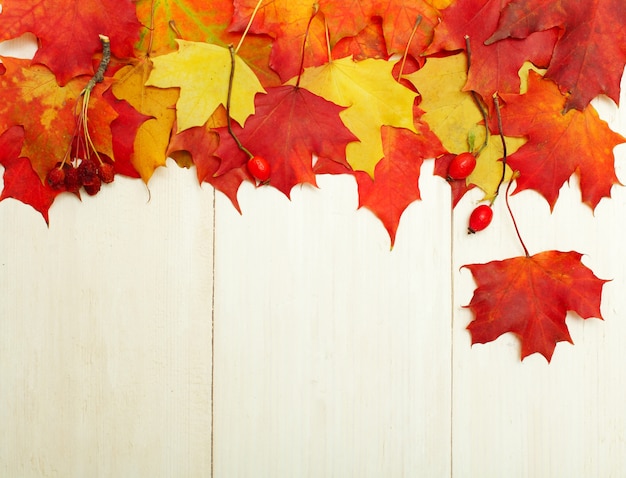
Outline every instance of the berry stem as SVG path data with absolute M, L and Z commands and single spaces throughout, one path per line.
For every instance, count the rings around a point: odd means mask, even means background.
M 312 22 L 316 15 L 319 10 L 319 5 L 315 2 L 312 7 L 312 13 L 308 21 L 305 32 L 302 46 L 301 55 L 301 59 L 298 72 L 298 76 L 295 87 L 298 88 L 300 83 L 302 74 L 304 69 L 304 63 L 306 47 L 306 44 Z
M 235 53 L 237 53 L 241 47 L 246 36 L 250 29 L 254 19 L 263 1 L 264 0 L 258 0 L 258 1 L 254 9 L 246 27 L 237 45 L 237 46 L 234 50 Z
M 491 202 L 492 205 L 499 193 L 500 188 L 505 179 L 506 173 L 507 148 L 505 138 L 503 132 L 501 113 L 500 108 L 500 104 L 497 91 L 495 94 L 494 92 L 493 98 L 497 120 L 498 128 L 498 133 L 500 137 L 502 145 L 503 150 L 502 165 L 502 174 L 496 189 L 493 200 Z
M 528 250 L 522 238 L 515 218 L 509 203 L 509 191 L 512 184 L 511 180 L 507 186 L 505 194 L 505 201 L 509 214 L 511 218 L 518 238 L 524 251 L 526 258 L 530 257 Z
M 478 95 L 474 90 L 470 90 L 470 93 L 476 105 L 480 111 L 482 116 L 485 127 L 485 138 L 482 145 L 475 153 L 477 156 L 481 152 L 487 147 L 490 135 L 489 130 L 487 109 L 481 100 Z M 467 74 L 469 79 L 469 73 L 471 65 L 471 55 L 470 39 L 468 35 L 465 35 L 464 39 L 465 39 L 466 50 L 467 60 Z
M 420 14 L 417 18 L 409 37 L 405 49 L 402 60 L 397 79 L 399 82 L 402 77 L 410 45 L 413 39 L 417 29 L 420 24 L 422 20 L 422 15 Z
M 248 155 L 251 159 L 254 155 L 246 148 L 245 148 L 237 137 L 232 128 L 232 122 L 230 112 L 231 101 L 233 84 L 235 69 L 235 50 L 231 43 L 228 47 L 230 55 L 231 63 L 231 67 L 230 71 L 226 105 L 227 127 L 229 133 L 236 143 L 239 149 Z
M 89 81 L 87 85 L 81 94 L 83 95 L 89 92 L 94 88 L 96 84 L 102 82 L 104 79 L 104 74 L 107 68 L 111 58 L 110 41 L 109 37 L 104 35 L 100 34 L 99 37 L 102 44 L 103 51 L 101 60 L 97 70 L 95 74 Z

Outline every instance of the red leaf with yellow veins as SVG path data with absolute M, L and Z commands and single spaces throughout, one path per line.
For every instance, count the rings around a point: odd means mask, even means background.
M 51 71 L 42 65 L 30 65 L 30 61 L 3 58 L 6 74 L 0 76 L 0 132 L 16 125 L 24 126 L 25 138 L 22 154 L 30 160 L 34 169 L 42 180 L 46 177 L 47 172 L 63 159 L 69 146 L 73 141 L 76 130 L 76 124 L 77 100 L 80 104 L 82 91 L 90 78 L 84 76 L 73 79 L 64 86 L 60 87 Z M 107 85 L 106 81 L 96 85 L 92 92 L 88 109 L 89 133 L 98 152 L 113 159 L 112 138 L 110 123 L 118 116 L 112 106 L 101 96 Z
M 607 281 L 597 278 L 592 271 L 581 263 L 581 254 L 574 252 L 547 251 L 528 257 L 524 256 L 482 264 L 467 265 L 476 281 L 477 287 L 469 305 L 476 318 L 467 327 L 472 336 L 472 344 L 489 342 L 508 332 L 516 334 L 521 340 L 521 358 L 538 352 L 550 361 L 557 343 L 563 341 L 572 342 L 565 320 L 568 311 L 574 311 L 584 319 L 594 317 L 602 319 L 600 308 L 602 287 Z
M 53 71 L 61 85 L 65 85 L 71 78 L 84 74 L 93 75 L 92 57 L 103 50 L 99 35 L 109 36 L 112 54 L 120 58 L 132 57 L 134 53 L 134 46 L 139 37 L 140 24 L 136 17 L 135 4 L 130 0 L 82 0 L 78 2 L 63 0 L 3 0 L 0 18 L 0 39 L 15 38 L 29 31 L 39 38 L 40 46 L 35 55 L 33 61 L 47 66 Z
M 354 173 L 358 183 L 359 199 L 359 207 L 365 207 L 371 210 L 383 223 L 390 236 L 392 247 L 394 243 L 397 230 L 402 214 L 409 205 L 416 200 L 421 199 L 418 183 L 422 164 L 424 159 L 436 157 L 443 153 L 444 149 L 437 137 L 429 129 L 424 123 L 417 123 L 418 134 L 409 130 L 385 126 L 381 128 L 382 139 L 385 156 L 376 166 L 374 180 L 366 173 L 358 171 Z
M 243 129 L 234 124 L 233 129 L 241 142 L 252 154 L 264 157 L 270 164 L 272 173 L 270 184 L 289 196 L 292 188 L 297 184 L 305 183 L 316 184 L 315 175 L 312 168 L 312 155 L 316 155 L 345 163 L 345 149 L 347 144 L 357 139 L 345 126 L 338 114 L 345 109 L 302 88 L 286 85 L 267 89 L 267 94 L 257 96 L 256 105 L 256 113 L 248 119 Z M 247 161 L 248 156 L 239 149 L 224 127 L 220 130 L 220 144 L 216 154 L 223 160 L 217 175 L 239 167 Z
M 561 187 L 573 173 L 579 174 L 582 200 L 594 209 L 603 197 L 609 197 L 612 185 L 619 183 L 615 173 L 613 147 L 626 141 L 621 135 L 612 131 L 590 105 L 584 111 L 572 110 L 563 113 L 567 99 L 562 95 L 554 82 L 545 79 L 530 70 L 527 93 L 523 95 L 502 95 L 505 104 L 502 110 L 503 131 L 506 136 L 525 136 L 529 140 L 507 159 L 509 166 L 520 173 L 516 190 L 533 189 L 542 194 L 553 209 Z
M 604 93 L 619 104 L 620 82 L 626 62 L 626 8 L 623 0 L 513 0 L 503 9 L 496 32 L 488 39 L 488 43 L 498 44 L 503 38 L 527 38 L 535 32 L 558 28 L 560 32 L 546 76 L 559 84 L 563 92 L 571 94 L 565 105 L 566 110 L 573 108 L 581 110 L 595 97 Z
M 27 158 L 20 157 L 20 152 L 24 139 L 24 129 L 19 126 L 12 126 L 0 136 L 0 163 L 5 169 L 3 177 L 4 181 L 4 187 L 0 197 L 0 201 L 9 198 L 13 198 L 31 206 L 41 214 L 46 222 L 49 223 L 48 211 L 59 192 L 42 183 L 39 177 L 35 172 Z

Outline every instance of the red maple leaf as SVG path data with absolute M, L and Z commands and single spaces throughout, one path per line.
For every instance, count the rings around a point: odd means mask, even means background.
M 128 0 L 82 0 L 78 2 L 62 0 L 3 0 L 0 18 L 0 39 L 8 39 L 17 37 L 29 31 L 38 37 L 40 46 L 32 60 L 36 63 L 44 64 L 53 71 L 62 87 L 72 78 L 84 74 L 93 75 L 92 56 L 103 49 L 98 35 L 109 36 L 112 54 L 119 58 L 132 57 L 134 53 L 134 45 L 138 39 L 141 25 L 137 20 L 134 1 Z
M 495 92 L 520 93 L 520 79 L 517 73 L 525 61 L 530 61 L 540 67 L 546 67 L 550 60 L 554 43 L 556 39 L 556 32 L 550 31 L 535 33 L 522 40 L 507 39 L 490 45 L 483 44 L 496 28 L 502 6 L 511 0 L 458 0 L 442 12 L 442 22 L 435 30 L 433 42 L 427 50 L 427 54 L 445 51 L 466 50 L 466 35 L 470 44 L 471 62 L 466 89 L 476 91 L 485 99 L 490 99 Z
M 526 136 L 529 141 L 507 159 L 509 166 L 520 173 L 516 190 L 533 189 L 541 193 L 553 208 L 563 183 L 574 173 L 579 174 L 582 200 L 594 209 L 603 197 L 609 197 L 612 185 L 619 183 L 615 173 L 613 147 L 626 141 L 622 136 L 612 131 L 590 105 L 583 111 L 573 110 L 563 113 L 567 99 L 562 95 L 554 82 L 541 78 L 537 73 L 530 71 L 528 91 L 525 95 L 502 95 L 505 104 L 502 109 L 503 131 L 506 136 Z
M 513 0 L 504 8 L 496 31 L 486 43 L 496 44 L 503 38 L 527 38 L 535 32 L 556 28 L 560 30 L 553 56 L 545 76 L 554 80 L 566 92 L 572 93 L 565 106 L 566 111 L 574 107 L 581 110 L 596 96 L 603 93 L 619 103 L 620 81 L 626 62 L 626 8 L 623 0 Z
M 567 311 L 574 311 L 584 319 L 595 317 L 602 319 L 600 310 L 601 292 L 605 281 L 596 277 L 591 270 L 581 263 L 581 254 L 574 252 L 547 251 L 528 257 L 524 256 L 482 264 L 467 265 L 476 281 L 477 287 L 469 305 L 476 318 L 467 327 L 472 337 L 472 344 L 489 342 L 510 331 L 521 338 L 521 359 L 533 353 L 540 353 L 550 362 L 557 342 L 564 341 L 573 343 L 565 322 Z
M 248 119 L 244 129 L 234 124 L 233 129 L 239 140 L 252 154 L 264 157 L 270 164 L 272 172 L 270 183 L 289 197 L 292 187 L 301 183 L 308 183 L 316 185 L 315 174 L 312 167 L 312 155 L 346 163 L 345 150 L 347 144 L 358 139 L 345 127 L 338 114 L 345 109 L 302 88 L 286 85 L 267 89 L 267 95 L 258 95 L 255 103 L 256 113 Z M 241 167 L 249 157 L 239 149 L 225 128 L 220 128 L 220 143 L 216 154 L 222 161 L 217 176 L 231 169 Z
M 392 248 L 395 241 L 396 233 L 402 214 L 409 205 L 416 200 L 421 199 L 418 183 L 422 164 L 424 159 L 436 157 L 445 151 L 439 140 L 424 123 L 416 122 L 417 134 L 409 130 L 387 126 L 381 128 L 384 156 L 382 160 L 377 163 L 373 180 L 367 173 L 360 171 L 354 173 L 357 181 L 359 194 L 359 207 L 365 207 L 371 210 L 382 222 L 390 236 Z
M 48 211 L 60 191 L 56 191 L 42 182 L 27 158 L 20 157 L 20 153 L 24 140 L 24 129 L 20 126 L 14 126 L 5 131 L 0 137 L 0 162 L 5 168 L 3 177 L 4 181 L 4 187 L 0 197 L 0 201 L 9 198 L 13 198 L 31 206 L 41 214 L 47 223 L 49 223 Z
M 230 199 L 234 207 L 241 213 L 237 195 L 238 190 L 242 182 L 247 181 L 254 182 L 245 165 L 233 168 L 218 176 L 216 174 L 220 166 L 220 159 L 214 156 L 219 144 L 219 134 L 207 125 L 199 127 L 193 127 L 178 133 L 173 134 L 166 154 L 177 159 L 177 155 L 182 152 L 188 152 L 196 168 L 197 178 L 200 183 L 205 182 L 211 184 L 214 188 L 223 193 Z M 172 131 L 177 131 L 175 126 Z

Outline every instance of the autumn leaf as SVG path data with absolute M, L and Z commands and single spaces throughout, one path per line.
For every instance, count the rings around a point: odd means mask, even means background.
M 365 207 L 369 209 L 381 220 L 389 234 L 393 248 L 400 218 L 407 207 L 413 202 L 420 199 L 419 180 L 421 167 L 424 159 L 437 157 L 445 151 L 440 142 L 424 123 L 417 122 L 419 133 L 415 133 L 409 130 L 385 126 L 381 128 L 384 157 L 375 167 L 374 181 L 366 172 L 355 172 L 359 194 L 359 207 Z
M 126 101 L 142 115 L 149 117 L 138 129 L 134 140 L 130 161 L 143 180 L 147 183 L 157 167 L 165 166 L 167 157 L 166 152 L 172 128 L 176 115 L 174 106 L 178 98 L 178 91 L 172 88 L 168 89 L 158 88 L 144 85 L 152 70 L 152 60 L 147 57 L 132 65 L 128 65 L 115 73 L 112 91 L 116 98 Z
M 485 100 L 489 100 L 495 92 L 504 93 L 518 93 L 520 88 L 520 80 L 517 72 L 525 61 L 530 61 L 538 66 L 546 66 L 550 60 L 557 33 L 551 30 L 532 34 L 523 40 L 514 40 L 510 39 L 488 45 L 484 42 L 496 28 L 502 5 L 511 0 L 458 0 L 442 12 L 442 22 L 435 30 L 433 42 L 427 49 L 426 55 L 444 51 L 466 50 L 465 35 L 469 39 L 471 54 L 471 64 L 467 83 L 463 88 L 478 92 Z
M 374 18 L 371 22 L 360 31 L 357 35 L 350 37 L 346 37 L 337 42 L 332 50 L 332 58 L 338 58 L 351 57 L 357 61 L 363 60 L 368 58 L 385 59 L 389 58 L 382 27 L 382 22 L 378 19 Z
M 253 182 L 254 180 L 247 170 L 245 164 L 231 169 L 220 175 L 216 175 L 220 166 L 220 159 L 214 155 L 219 145 L 219 134 L 215 129 L 221 120 L 216 121 L 212 119 L 208 123 L 200 127 L 189 128 L 179 133 L 173 133 L 167 152 L 167 155 L 175 159 L 179 164 L 186 161 L 184 154 L 188 154 L 196 168 L 197 176 L 199 183 L 206 182 L 228 197 L 237 211 L 241 213 L 237 196 L 237 192 L 242 182 L 247 181 Z
M 44 64 L 53 71 L 61 85 L 65 85 L 72 78 L 85 74 L 93 75 L 92 57 L 101 51 L 102 47 L 99 34 L 109 36 L 112 54 L 121 59 L 134 56 L 134 46 L 139 36 L 140 24 L 137 20 L 134 1 L 128 0 L 82 0 L 78 3 L 64 0 L 3 0 L 0 18 L 0 39 L 16 38 L 29 31 L 39 38 L 40 46 L 33 59 L 34 63 Z
M 28 159 L 20 156 L 20 151 L 24 141 L 24 129 L 20 126 L 13 126 L 0 135 L 0 163 L 5 169 L 3 176 L 4 186 L 0 197 L 0 201 L 10 198 L 18 200 L 31 206 L 42 215 L 47 224 L 49 223 L 48 211 L 60 191 L 56 191 L 47 185 L 42 183 L 39 177 L 32 167 Z
M 211 44 L 178 40 L 179 47 L 178 51 L 152 59 L 153 68 L 145 85 L 165 88 L 180 87 L 180 95 L 176 105 L 178 132 L 194 126 L 202 126 L 216 110 L 219 105 L 226 106 L 231 66 L 231 54 L 229 49 Z M 247 64 L 239 57 L 235 55 L 235 73 L 232 88 L 232 102 L 230 106 L 230 116 L 242 126 L 250 115 L 254 113 L 254 98 L 257 93 L 263 93 L 264 90 L 259 81 Z
M 569 0 L 513 0 L 503 10 L 496 30 L 486 43 L 496 45 L 508 38 L 528 38 L 536 32 L 543 31 L 555 28 L 560 31 L 551 62 L 545 76 L 555 81 L 564 93 L 571 93 L 565 105 L 565 111 L 574 108 L 583 110 L 592 98 L 604 93 L 619 104 L 620 82 L 626 62 L 626 10 L 623 0 L 591 0 L 587 1 Z
M 371 59 L 355 62 L 350 57 L 333 61 L 323 66 L 305 69 L 300 82 L 302 87 L 336 104 L 346 108 L 340 115 L 343 122 L 351 132 L 355 134 L 359 141 L 348 145 L 346 152 L 347 161 L 354 170 L 362 170 L 373 176 L 376 165 L 384 156 L 380 130 L 383 125 L 407 129 L 416 132 L 413 122 L 413 105 L 416 94 L 395 81 L 391 73 L 394 65 L 387 61 Z
M 557 342 L 564 341 L 573 343 L 565 322 L 567 311 L 574 311 L 584 319 L 592 317 L 602 318 L 600 310 L 601 290 L 606 281 L 598 278 L 580 260 L 582 255 L 576 252 L 547 251 L 529 257 L 525 256 L 482 264 L 467 265 L 476 281 L 477 287 L 469 305 L 476 318 L 467 327 L 472 336 L 472 344 L 489 342 L 508 332 L 512 332 L 520 337 L 522 346 L 521 359 L 531 354 L 540 353 L 550 362 Z
M 7 72 L 0 76 L 0 131 L 4 131 L 12 126 L 19 125 L 24 127 L 25 139 L 21 154 L 30 160 L 34 169 L 43 181 L 49 170 L 62 161 L 75 136 L 77 103 L 81 101 L 81 93 L 88 80 L 87 76 L 73 79 L 61 88 L 52 72 L 42 65 L 30 65 L 30 61 L 7 58 L 3 58 L 3 64 Z M 102 96 L 103 91 L 109 85 L 105 82 L 97 85 L 92 92 L 88 109 L 89 129 L 91 138 L 98 152 L 114 159 L 110 124 L 118 116 L 114 109 Z
M 328 61 L 328 48 L 325 38 L 324 22 L 318 14 L 313 19 L 307 33 L 307 25 L 314 12 L 314 2 L 310 0 L 263 0 L 260 5 L 250 28 L 251 32 L 259 34 L 267 34 L 274 40 L 270 57 L 270 67 L 278 73 L 281 79 L 285 81 L 298 74 L 303 52 L 303 45 L 306 37 L 307 44 L 304 50 L 304 66 L 320 65 Z M 258 0 L 234 0 L 234 13 L 230 30 L 237 32 L 243 32 L 247 27 L 251 17 L 257 6 Z
M 523 95 L 502 95 L 505 104 L 502 110 L 504 133 L 511 136 L 523 136 L 528 138 L 528 142 L 508 158 L 508 164 L 520 173 L 516 190 L 534 189 L 544 196 L 553 209 L 561 187 L 573 173 L 579 174 L 582 200 L 594 209 L 603 197 L 609 197 L 612 185 L 619 183 L 615 173 L 613 147 L 626 141 L 622 136 L 612 131 L 590 105 L 584 111 L 570 110 L 563 114 L 567 100 L 554 82 L 544 79 L 534 71 L 530 71 L 528 81 L 528 92 Z
M 178 47 L 176 40 L 181 39 L 189 41 L 210 43 L 226 47 L 230 44 L 238 45 L 241 34 L 228 31 L 234 11 L 233 2 L 229 0 L 213 0 L 209 9 L 205 0 L 139 0 L 137 4 L 137 16 L 147 28 L 142 29 L 137 49 L 152 56 L 157 56 L 176 51 Z M 269 67 L 269 58 L 271 50 L 271 40 L 268 36 L 248 35 L 242 44 L 238 55 L 244 58 L 265 87 L 279 84 L 278 76 Z
M 345 163 L 345 154 L 346 144 L 356 140 L 355 136 L 345 127 L 340 118 L 340 113 L 345 109 L 302 88 L 288 85 L 278 87 L 268 88 L 267 94 L 257 97 L 256 114 L 249 119 L 244 129 L 233 124 L 233 129 L 239 140 L 254 155 L 262 156 L 270 163 L 272 172 L 270 184 L 289 197 L 291 189 L 297 184 L 305 183 L 316 184 L 315 175 L 312 169 L 313 155 Z M 220 128 L 220 144 L 216 155 L 223 160 L 217 176 L 246 163 L 248 156 L 239 149 L 225 128 Z
M 465 54 L 461 53 L 441 58 L 428 58 L 424 66 L 416 72 L 403 76 L 417 88 L 421 97 L 420 108 L 425 112 L 422 118 L 441 141 L 444 146 L 449 152 L 458 154 L 469 150 L 468 136 L 470 132 L 474 132 L 475 144 L 481 144 L 485 137 L 485 127 L 478 124 L 483 121 L 483 117 L 471 94 L 463 90 L 467 77 L 467 59 Z

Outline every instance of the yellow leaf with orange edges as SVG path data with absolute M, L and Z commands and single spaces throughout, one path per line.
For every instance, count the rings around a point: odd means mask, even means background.
M 149 117 L 139 128 L 134 143 L 134 151 L 131 157 L 131 162 L 140 175 L 143 181 L 147 183 L 151 177 L 155 169 L 165 165 L 167 157 L 166 153 L 175 116 L 174 106 L 178 97 L 177 89 L 163 89 L 144 85 L 152 69 L 152 62 L 148 57 L 135 65 L 129 65 L 119 70 L 115 75 L 115 82 L 112 87 L 113 94 L 119 99 L 125 100 L 139 112 Z
M 231 55 L 228 48 L 206 43 L 178 40 L 179 49 L 175 52 L 153 58 L 153 68 L 145 85 L 163 88 L 180 87 L 180 95 L 176 105 L 177 115 L 177 126 L 179 132 L 195 126 L 203 126 L 221 104 L 226 107 L 231 66 Z M 259 80 L 247 64 L 239 57 L 235 55 L 235 70 L 232 88 L 230 111 L 230 116 L 241 125 L 254 113 L 254 99 L 256 94 L 265 92 Z
M 383 60 L 369 59 L 357 62 L 348 57 L 330 62 L 324 66 L 305 69 L 300 82 L 300 86 L 338 105 L 346 107 L 340 114 L 343 123 L 360 141 L 347 144 L 346 159 L 353 169 L 365 171 L 373 177 L 376 165 L 383 157 L 383 149 L 380 129 L 384 125 L 407 129 L 416 132 L 413 120 L 413 105 L 416 94 L 398 83 L 392 76 L 393 63 Z M 292 85 L 296 80 L 291 80 Z

